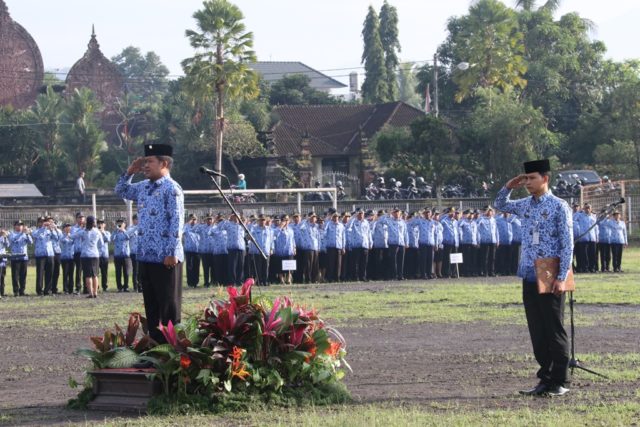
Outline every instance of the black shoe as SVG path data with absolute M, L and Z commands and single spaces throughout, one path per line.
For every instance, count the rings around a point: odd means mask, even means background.
M 562 386 L 551 386 L 546 390 L 546 394 L 550 396 L 555 397 L 563 396 L 569 392 L 570 391 L 569 389 Z
M 549 388 L 550 387 L 546 384 L 545 384 L 541 382 L 539 384 L 532 388 L 527 390 L 521 390 L 520 389 L 519 394 L 529 396 L 540 396 L 546 393 Z
M 124 288 L 123 291 L 123 292 L 128 293 L 129 293 L 129 292 L 128 288 Z

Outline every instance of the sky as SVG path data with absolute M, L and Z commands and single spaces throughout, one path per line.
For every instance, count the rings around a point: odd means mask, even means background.
M 47 70 L 68 68 L 85 53 L 93 23 L 103 52 L 108 58 L 116 55 L 129 45 L 139 47 L 143 52 L 155 51 L 174 77 L 182 74 L 180 62 L 194 53 L 184 34 L 186 29 L 197 29 L 192 14 L 202 6 L 201 0 L 5 0 L 13 19 L 22 25 L 38 43 Z M 362 50 L 361 29 L 369 4 L 379 11 L 384 0 L 232 0 L 244 12 L 246 28 L 254 33 L 254 48 L 260 61 L 300 61 L 347 84 L 350 71 L 362 72 L 361 58 Z M 437 47 L 446 37 L 446 23 L 449 17 L 465 15 L 472 0 L 388 0 L 397 8 L 399 17 L 400 58 L 404 62 L 422 63 L 431 59 Z M 640 0 L 563 0 L 557 16 L 575 11 L 596 24 L 592 38 L 604 41 L 608 49 L 606 57 L 619 61 L 640 58 L 640 29 Z M 516 0 L 504 0 L 511 7 Z

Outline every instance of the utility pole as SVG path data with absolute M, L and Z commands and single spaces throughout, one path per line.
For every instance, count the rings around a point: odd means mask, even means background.
M 434 111 L 435 117 L 439 117 L 439 104 L 438 99 L 439 101 L 438 80 L 438 64 L 437 53 L 435 53 L 433 62 L 434 66 Z

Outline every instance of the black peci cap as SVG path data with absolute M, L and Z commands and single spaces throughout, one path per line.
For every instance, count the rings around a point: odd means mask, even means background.
M 536 172 L 541 173 L 549 172 L 551 170 L 550 163 L 549 159 L 543 159 L 541 160 L 536 160 L 523 163 L 525 173 L 527 174 Z
M 144 149 L 145 156 L 165 156 L 172 157 L 173 153 L 173 150 L 172 146 L 165 144 L 155 143 L 151 143 L 145 144 Z

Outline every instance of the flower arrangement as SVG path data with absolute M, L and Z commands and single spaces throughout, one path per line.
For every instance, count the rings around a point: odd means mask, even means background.
M 240 289 L 227 287 L 228 299 L 212 299 L 202 314 L 194 316 L 179 324 L 158 325 L 167 343 L 158 344 L 149 337 L 146 322 L 139 313 L 132 313 L 126 333 L 116 325 L 116 332 L 106 331 L 104 337 L 91 337 L 95 350 L 83 349 L 77 353 L 92 360 L 94 368 L 126 368 L 142 361 L 150 362 L 156 370 L 148 376 L 160 380 L 165 396 L 197 396 L 215 400 L 224 394 L 241 393 L 273 395 L 290 393 L 297 389 L 331 389 L 331 385 L 339 384 L 344 375 L 344 368 L 351 369 L 346 361 L 346 344 L 342 335 L 319 318 L 317 312 L 295 304 L 288 297 L 279 297 L 270 303 L 266 301 L 250 302 L 250 294 L 254 281 L 249 278 Z M 136 334 L 142 325 L 142 338 L 137 339 Z

